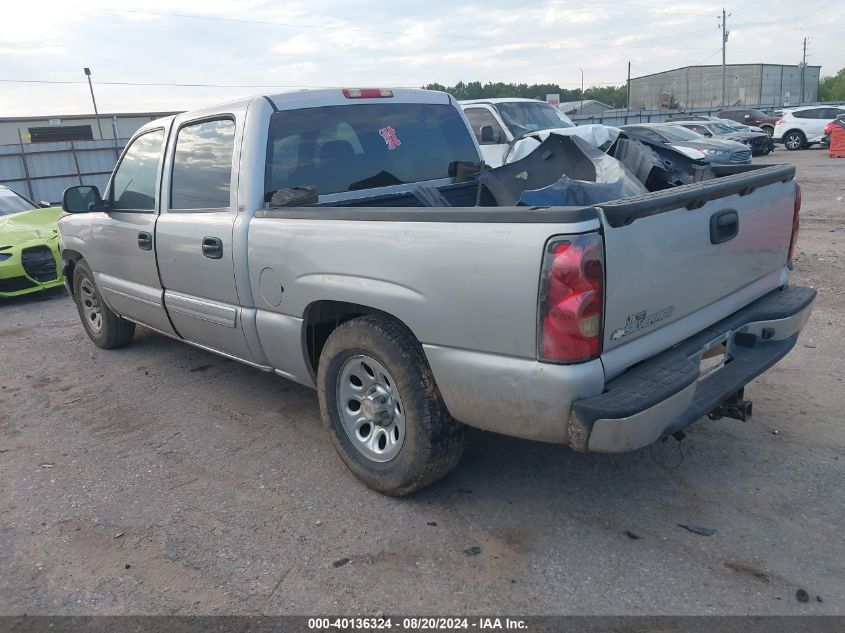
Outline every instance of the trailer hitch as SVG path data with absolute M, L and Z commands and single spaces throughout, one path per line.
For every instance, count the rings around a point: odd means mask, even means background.
M 744 399 L 744 388 L 734 393 L 717 407 L 710 411 L 707 415 L 709 419 L 716 420 L 727 417 L 743 421 L 747 421 L 752 415 L 752 401 Z

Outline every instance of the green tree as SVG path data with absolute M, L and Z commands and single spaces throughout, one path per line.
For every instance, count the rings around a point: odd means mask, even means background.
M 432 83 L 422 86 L 427 89 L 446 91 L 459 100 L 504 97 L 515 97 L 545 100 L 547 94 L 559 94 L 562 102 L 571 101 L 577 101 L 581 99 L 581 89 L 569 90 L 554 84 L 537 84 L 490 82 L 483 84 L 477 81 L 471 82 L 458 81 L 454 86 L 445 86 L 439 83 Z M 622 107 L 626 105 L 627 94 L 626 85 L 612 86 L 591 87 L 584 90 L 584 98 L 598 100 L 614 107 Z
M 820 81 L 819 88 L 818 97 L 820 101 L 840 101 L 845 100 L 845 68 L 838 71 L 835 75 L 825 77 Z

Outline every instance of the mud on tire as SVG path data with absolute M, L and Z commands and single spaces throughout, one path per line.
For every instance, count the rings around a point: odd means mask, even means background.
M 364 316 L 342 323 L 328 338 L 319 359 L 317 385 L 322 418 L 338 453 L 349 469 L 370 488 L 388 495 L 402 496 L 423 488 L 447 475 L 459 462 L 466 444 L 466 427 L 451 417 L 438 390 L 420 344 L 402 324 L 386 317 Z M 381 406 L 397 414 L 395 419 L 365 418 L 369 410 Z M 353 418 L 359 413 L 357 430 Z M 374 437 L 375 429 L 382 434 Z M 380 405 L 379 394 L 385 403 Z M 388 416 L 386 409 L 381 415 Z

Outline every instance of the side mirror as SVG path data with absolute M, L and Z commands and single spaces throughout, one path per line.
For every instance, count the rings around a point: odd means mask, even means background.
M 44 201 L 43 200 L 39 202 L 39 207 L 42 208 L 49 208 L 52 206 L 50 202 Z
M 62 208 L 65 212 L 72 213 L 85 213 L 93 211 L 104 206 L 98 187 L 82 185 L 68 188 L 64 191 L 62 199 Z
M 492 144 L 496 143 L 493 127 L 489 125 L 481 126 L 481 144 Z

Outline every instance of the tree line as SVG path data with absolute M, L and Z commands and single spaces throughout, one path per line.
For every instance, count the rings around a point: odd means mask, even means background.
M 460 81 L 453 86 L 447 86 L 437 83 L 426 84 L 423 88 L 448 92 L 459 100 L 504 97 L 518 97 L 545 100 L 547 94 L 560 94 L 560 102 L 580 101 L 582 97 L 580 88 L 574 90 L 563 88 L 555 84 L 538 84 L 491 82 L 483 84 L 479 81 L 467 82 Z M 583 98 L 597 100 L 616 108 L 625 107 L 627 102 L 627 89 L 626 85 L 616 86 L 591 87 L 584 90 Z
M 547 94 L 559 94 L 561 102 L 581 101 L 581 89 L 567 89 L 554 84 L 536 84 L 493 82 L 482 83 L 478 81 L 468 82 L 459 81 L 453 86 L 447 86 L 437 83 L 432 83 L 422 86 L 427 89 L 445 91 L 451 94 L 459 100 L 504 97 L 518 97 L 545 100 Z M 585 89 L 583 99 L 596 99 L 615 108 L 624 108 L 627 103 L 627 85 L 618 86 L 596 86 Z M 822 78 L 819 84 L 818 101 L 845 101 L 845 67 L 833 75 Z
M 835 75 L 825 77 L 820 81 L 819 88 L 819 95 L 818 97 L 820 101 L 845 101 L 845 68 L 838 71 Z

